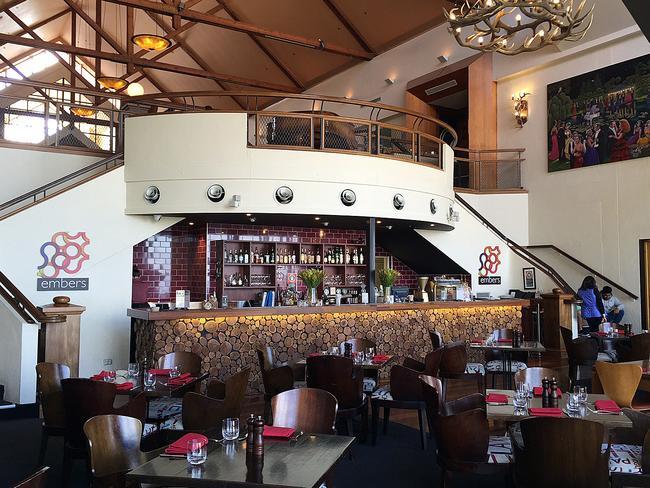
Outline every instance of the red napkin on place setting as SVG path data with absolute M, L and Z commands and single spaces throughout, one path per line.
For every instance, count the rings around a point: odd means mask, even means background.
M 388 361 L 391 357 L 392 356 L 388 355 L 376 354 L 372 359 L 372 363 L 375 364 L 380 364 Z
M 501 343 L 512 343 L 512 339 L 504 338 L 500 338 L 496 340 L 498 341 L 496 342 Z
M 154 375 L 161 376 L 169 375 L 172 370 L 170 369 L 149 369 L 148 372 Z
M 560 417 L 564 414 L 560 408 L 528 408 L 529 415 L 536 416 L 559 417 Z
M 123 382 L 125 383 L 116 384 L 116 389 L 119 390 L 127 391 L 132 389 L 134 385 L 132 382 Z
M 602 331 L 598 331 L 597 334 L 597 335 L 602 337 L 607 336 L 607 333 Z
M 184 373 L 175 378 L 171 378 L 168 382 L 168 385 L 175 386 L 181 386 L 186 384 L 190 382 L 195 378 L 191 377 L 190 373 Z
M 271 438 L 281 438 L 288 439 L 292 437 L 295 433 L 295 429 L 291 428 L 272 426 L 265 425 L 264 427 L 263 436 Z
M 308 354 L 308 357 L 317 357 L 323 355 L 319 352 L 316 352 Z
M 508 402 L 508 396 L 504 394 L 493 393 L 489 393 L 486 397 L 486 402 L 488 403 L 492 403 L 507 404 Z
M 622 410 L 616 403 L 614 400 L 598 400 L 594 402 L 597 411 L 601 411 L 615 413 L 620 413 Z
M 540 386 L 535 386 L 537 387 L 533 387 L 533 395 L 539 397 L 543 396 L 542 395 L 542 387 Z M 560 388 L 557 389 L 558 397 L 560 397 L 561 399 L 562 393 L 562 392 Z
M 484 340 L 483 340 L 479 338 L 473 338 L 475 339 L 471 339 L 470 343 L 473 344 L 483 344 Z
M 187 445 L 189 441 L 194 439 L 198 440 L 201 444 L 201 446 L 208 444 L 208 438 L 203 435 L 195 433 L 188 433 L 183 436 L 168 446 L 165 450 L 165 454 L 178 455 L 183 455 L 187 454 Z
M 106 377 L 110 375 L 110 372 L 104 370 L 99 373 L 90 377 L 91 380 L 100 381 L 104 379 Z

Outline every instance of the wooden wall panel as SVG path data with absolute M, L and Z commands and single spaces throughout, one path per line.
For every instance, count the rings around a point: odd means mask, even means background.
M 411 110 L 434 117 L 437 117 L 437 112 L 435 108 L 411 93 L 407 91 L 405 93 L 405 108 Z M 433 122 L 427 121 L 422 121 L 418 127 L 418 129 L 422 132 L 436 136 L 438 135 L 438 128 Z M 406 127 L 412 128 L 414 123 L 417 123 L 416 117 L 406 115 Z

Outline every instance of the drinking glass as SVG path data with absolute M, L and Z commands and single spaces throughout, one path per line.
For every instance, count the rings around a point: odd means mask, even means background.
M 224 440 L 228 441 L 237 439 L 239 436 L 239 418 L 227 418 L 222 421 L 222 436 Z
M 188 463 L 194 466 L 202 464 L 206 461 L 207 457 L 207 445 L 203 445 L 199 440 L 195 439 L 188 440 L 187 449 L 187 459 Z
M 569 397 L 567 405 L 568 410 L 573 411 L 578 411 L 580 407 L 580 394 L 578 393 L 573 393 L 569 395 Z
M 172 368 L 171 368 L 169 376 L 170 376 L 170 379 L 173 378 L 180 376 L 180 365 L 177 365 Z
M 114 383 L 116 379 L 116 373 L 114 370 L 110 369 L 105 371 L 107 372 L 106 373 L 103 378 L 104 381 L 110 383 Z
M 528 397 L 528 392 L 518 387 L 513 398 L 513 404 L 515 407 L 515 409 L 519 409 L 527 407 Z
M 372 359 L 373 358 L 375 354 L 375 350 L 374 347 L 369 347 L 368 350 L 368 359 Z
M 144 383 L 145 387 L 150 388 L 154 387 L 156 382 L 156 376 L 152 373 L 148 371 L 145 371 L 144 378 Z
M 340 350 L 339 349 L 338 347 L 334 346 L 333 345 L 330 349 L 330 355 L 339 355 Z
M 129 377 L 134 378 L 138 377 L 139 371 L 139 364 L 137 363 L 129 363 L 128 366 L 128 373 Z
M 588 395 L 587 390 L 585 386 L 575 386 L 574 389 L 574 393 L 578 398 L 580 403 L 582 404 L 586 404 Z

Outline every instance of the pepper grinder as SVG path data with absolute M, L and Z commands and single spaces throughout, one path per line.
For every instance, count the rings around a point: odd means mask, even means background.
M 547 377 L 544 377 L 542 381 L 542 407 L 546 409 L 549 405 L 550 398 L 549 391 L 549 381 Z
M 558 408 L 559 405 L 558 394 L 557 380 L 553 377 L 550 384 L 550 406 L 554 408 Z
M 263 437 L 264 425 L 264 421 L 260 415 L 254 422 L 254 444 L 253 453 L 255 456 L 262 457 L 264 456 L 264 441 Z
M 352 357 L 352 344 L 346 342 L 344 346 L 344 357 Z
M 254 438 L 255 418 L 255 414 L 250 414 L 246 421 L 247 425 L 247 435 L 246 450 L 247 454 L 252 454 L 254 450 Z

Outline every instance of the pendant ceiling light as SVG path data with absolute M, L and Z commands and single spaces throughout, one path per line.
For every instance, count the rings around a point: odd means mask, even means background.
M 460 45 L 481 51 L 513 55 L 525 52 L 534 51 L 562 40 L 575 41 L 582 39 L 591 25 L 593 18 L 593 6 L 586 9 L 586 0 L 459 0 L 451 2 L 456 6 L 444 11 L 449 25 L 449 30 Z
M 161 51 L 166 49 L 171 46 L 171 41 L 159 35 L 155 34 L 137 34 L 132 37 L 132 42 L 141 48 L 150 51 Z
M 89 117 L 95 114 L 96 114 L 96 110 L 88 107 L 83 107 L 75 106 L 77 107 L 73 107 L 69 110 L 74 114 L 80 117 Z
M 97 81 L 101 87 L 107 90 L 114 91 L 120 90 L 128 86 L 129 82 L 122 78 L 110 76 L 97 77 Z

